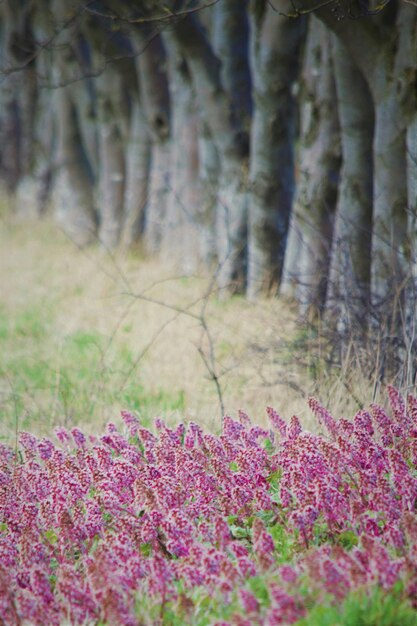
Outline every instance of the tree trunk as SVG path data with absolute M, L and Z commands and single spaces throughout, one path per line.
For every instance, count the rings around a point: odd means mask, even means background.
M 63 84 L 64 86 L 54 90 L 53 95 L 55 101 L 54 112 L 57 137 L 57 148 L 55 157 L 52 201 L 56 218 L 66 234 L 79 246 L 83 246 L 93 241 L 96 233 L 96 214 L 93 193 L 93 176 L 91 167 L 83 144 L 77 108 L 77 93 L 70 81 L 76 73 L 80 73 L 79 58 L 77 54 L 78 37 L 75 27 L 71 26 L 60 30 L 54 41 L 56 45 L 47 79 L 54 84 Z M 55 18 L 62 24 L 68 17 L 68 7 L 65 0 L 53 0 L 52 7 Z
M 203 118 L 208 127 L 219 154 L 221 162 L 219 182 L 218 203 L 216 218 L 217 250 L 219 266 L 218 281 L 220 287 L 235 290 L 243 290 L 245 283 L 246 229 L 247 206 L 245 165 L 247 157 L 247 144 L 234 111 L 231 97 L 221 82 L 220 64 L 199 22 L 194 14 L 190 14 L 173 26 L 172 32 L 177 41 L 181 51 L 189 66 L 196 94 Z M 227 25 L 224 24 L 224 37 L 227 37 Z
M 35 69 L 37 81 L 37 97 L 33 125 L 34 126 L 32 151 L 33 159 L 31 167 L 32 184 L 29 186 L 36 214 L 40 216 L 46 212 L 50 205 L 54 173 L 54 164 L 57 147 L 57 134 L 58 128 L 54 106 L 55 96 L 51 88 L 53 72 L 53 65 L 58 53 L 51 47 L 46 47 L 36 59 Z M 32 14 L 31 26 L 35 41 L 47 41 L 52 35 L 51 24 L 48 18 L 48 3 L 44 0 L 39 0 L 36 5 L 36 9 Z
M 218 3 L 214 6 L 211 33 L 210 38 L 212 42 L 214 52 L 221 61 L 220 70 L 221 83 L 230 95 L 233 114 L 241 131 L 244 143 L 248 140 L 252 113 L 252 91 L 248 44 L 250 35 L 247 11 L 247 0 L 227 0 Z
M 122 108 L 122 99 L 127 97 L 120 74 L 113 71 L 109 65 L 105 71 L 97 80 L 97 89 L 99 132 L 99 169 L 98 192 L 98 203 L 100 215 L 100 223 L 99 238 L 102 245 L 107 249 L 114 249 L 118 244 L 122 227 L 125 177 L 124 141 L 123 130 L 126 121 L 123 116 L 127 117 Z
M 18 107 L 18 85 L 21 80 L 21 76 L 15 74 L 6 77 L 2 84 L 0 106 L 1 111 L 0 116 L 0 140 L 2 148 L 0 156 L 0 177 L 5 188 L 8 193 L 14 193 L 18 183 L 20 175 L 20 141 Z
M 373 98 L 375 126 L 373 148 L 374 179 L 373 184 L 373 208 L 371 262 L 371 301 L 372 327 L 375 331 L 374 341 L 381 340 L 380 351 L 384 358 L 379 373 L 382 378 L 399 367 L 404 343 L 405 288 L 407 283 L 406 252 L 407 203 L 406 144 L 405 122 L 398 97 L 404 85 L 409 85 L 409 90 L 415 89 L 409 79 L 410 38 L 407 34 L 409 20 L 415 20 L 415 8 L 403 2 L 393 0 L 380 12 L 371 18 L 350 19 L 352 4 L 347 0 L 340 0 L 337 5 L 322 4 L 315 12 L 342 41 L 367 82 Z M 310 6 L 306 0 L 299 0 L 298 10 L 308 11 Z
M 201 206 L 198 211 L 198 219 L 200 226 L 199 240 L 200 242 L 200 256 L 204 265 L 208 268 L 212 268 L 218 263 L 217 252 L 216 229 L 216 215 L 218 191 L 218 184 L 220 172 L 220 160 L 218 151 L 212 137 L 210 130 L 205 122 L 200 119 L 200 132 L 198 140 L 199 158 L 199 164 L 200 166 L 199 175 L 202 187 L 202 199 Z
M 165 71 L 166 55 L 162 39 L 144 24 L 134 32 L 134 41 L 136 57 L 136 67 L 139 78 L 141 100 L 152 144 L 148 188 L 148 194 L 144 230 L 144 241 L 146 249 L 151 253 L 160 253 L 166 215 L 168 197 L 170 173 L 170 107 L 167 76 Z
M 55 109 L 57 132 L 58 137 L 55 167 L 55 175 L 52 200 L 57 221 L 61 226 L 66 234 L 79 246 L 83 246 L 93 241 L 95 237 L 96 227 L 96 216 L 94 208 L 93 189 L 93 178 L 82 144 L 78 124 L 75 107 L 71 99 L 71 87 L 62 87 L 55 92 Z
M 372 19 L 349 20 L 349 2 L 342 0 L 338 9 L 339 15 L 324 5 L 315 12 L 341 40 L 360 69 L 369 86 L 373 99 L 375 111 L 375 129 L 373 150 L 374 160 L 374 196 L 372 241 L 371 298 L 375 311 L 385 312 L 396 306 L 392 301 L 394 283 L 396 292 L 404 280 L 404 262 L 406 186 L 405 129 L 395 91 L 398 81 L 404 79 L 406 39 L 401 34 L 406 24 L 404 20 L 414 9 L 401 2 L 390 2 L 387 8 Z M 392 319 L 393 311 L 388 315 Z M 305 1 L 301 6 L 308 6 Z
M 326 292 L 332 233 L 333 218 L 337 195 L 338 176 L 340 163 L 339 129 L 335 103 L 335 88 L 331 57 L 330 34 L 323 25 L 311 15 L 310 20 L 301 85 L 301 121 L 297 193 L 295 198 L 280 293 L 284 295 L 295 295 L 299 302 L 302 315 L 315 314 L 322 309 Z
M 5 0 L 0 7 L 0 19 L 1 23 L 0 40 L 2 78 L 0 124 L 0 139 L 2 148 L 0 159 L 0 173 L 6 188 L 11 193 L 15 192 L 20 179 L 27 171 L 30 160 L 29 154 L 31 143 L 34 98 L 29 95 L 34 85 L 36 92 L 35 74 L 32 66 L 25 66 L 32 51 L 32 39 L 28 17 L 29 13 L 29 7 L 27 3 L 22 3 L 17 12 L 9 0 Z
M 409 268 L 406 297 L 406 314 L 405 318 L 407 331 L 405 335 L 405 352 L 406 376 L 405 383 L 410 386 L 416 384 L 417 360 L 417 96 L 414 95 L 414 114 L 409 121 L 407 132 L 407 160 L 408 216 Z M 417 45 L 417 33 L 413 40 Z M 417 68 L 416 62 L 413 68 Z
M 48 209 L 51 197 L 54 173 L 54 155 L 56 155 L 57 145 L 57 123 L 56 116 L 54 112 L 54 100 L 55 96 L 51 97 L 50 91 L 40 89 L 38 96 L 35 124 L 34 137 L 34 160 L 32 172 L 32 177 L 35 184 L 35 190 L 32 195 L 32 200 L 36 206 L 35 211 L 38 216 L 44 215 Z
M 369 308 L 371 255 L 373 187 L 373 157 L 372 153 L 374 122 L 372 96 L 365 80 L 343 44 L 333 35 L 333 55 L 337 92 L 337 100 L 341 129 L 342 151 L 343 161 L 336 217 L 333 234 L 333 240 L 329 282 L 326 305 L 327 314 L 336 321 L 339 332 L 344 335 L 348 333 L 349 337 L 362 336 L 366 328 L 366 321 Z
M 34 176 L 34 170 L 36 159 L 35 124 L 39 104 L 35 65 L 32 63 L 21 73 L 20 80 L 20 85 L 18 91 L 18 109 L 20 142 L 19 175 L 19 180 L 15 191 L 17 212 L 22 216 L 28 215 L 36 217 L 39 213 L 39 206 L 36 200 L 38 188 L 37 182 Z
M 289 219 L 294 189 L 294 167 L 293 148 L 295 137 L 295 104 L 292 89 L 298 74 L 300 48 L 304 35 L 304 22 L 300 20 L 290 20 L 275 10 L 266 2 L 255 0 L 252 5 L 252 72 L 254 79 L 254 94 L 255 108 L 251 135 L 249 211 L 248 278 L 248 296 L 254 297 L 261 293 L 276 290 L 281 276 Z
M 375 105 L 374 161 L 375 165 L 371 292 L 375 331 L 381 339 L 384 358 L 381 368 L 381 376 L 398 371 L 400 364 L 404 362 L 404 351 L 408 341 L 408 332 L 404 324 L 407 308 L 407 286 L 409 270 L 407 266 L 407 212 L 408 208 L 407 181 L 406 121 L 401 100 L 406 99 L 408 94 L 415 98 L 414 89 L 408 82 L 411 38 L 410 25 L 415 25 L 415 9 L 399 2 L 395 25 L 386 41 L 384 53 L 380 57 L 379 70 L 372 82 Z
M 164 234 L 164 253 L 172 260 L 176 259 L 182 271 L 188 274 L 195 272 L 199 261 L 199 232 L 198 211 L 201 201 L 199 176 L 198 133 L 199 123 L 194 95 L 188 65 L 175 41 L 167 32 L 164 39 L 169 56 L 169 78 L 171 109 L 171 180 Z
M 401 110 L 401 114 L 406 124 L 407 192 L 407 245 L 406 249 L 407 269 L 407 274 L 405 296 L 405 312 L 403 326 L 404 330 L 403 334 L 404 342 L 402 359 L 403 365 L 403 379 L 398 382 L 409 387 L 416 384 L 417 380 L 417 11 L 412 7 L 407 7 L 403 12 L 399 26 L 403 40 L 402 54 L 404 67 L 398 85 L 397 94 Z
M 143 233 L 147 200 L 148 200 L 148 181 L 150 165 L 150 158 L 151 144 L 141 102 L 138 97 L 132 104 L 131 121 L 126 153 L 126 172 L 124 206 L 124 220 L 122 238 L 122 244 L 123 248 L 129 248 L 139 241 Z

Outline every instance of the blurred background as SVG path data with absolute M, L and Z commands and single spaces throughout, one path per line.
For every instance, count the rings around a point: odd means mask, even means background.
M 244 410 L 258 423 L 265 423 L 265 406 L 272 405 L 288 419 L 295 411 L 309 428 L 315 429 L 305 404 L 314 394 L 338 416 L 348 416 L 379 397 L 386 382 L 408 391 L 415 389 L 416 362 L 417 70 L 417 7 L 411 2 L 392 0 L 377 5 L 367 0 L 334 0 L 321 4 L 281 0 L 141 1 L 5 0 L 0 6 L 0 190 L 0 390 L 1 436 L 10 442 L 18 429 L 45 433 L 58 424 L 76 425 L 94 433 L 123 409 L 134 411 L 148 421 L 157 414 L 173 421 L 192 418 L 218 430 L 222 415 Z

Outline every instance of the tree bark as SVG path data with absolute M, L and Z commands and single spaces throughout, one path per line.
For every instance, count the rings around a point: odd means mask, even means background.
M 333 35 L 333 59 L 335 71 L 338 110 L 341 129 L 342 153 L 343 161 L 336 216 L 334 228 L 329 282 L 326 305 L 327 313 L 336 323 L 340 333 L 361 336 L 366 329 L 366 322 L 369 309 L 370 291 L 373 187 L 373 156 L 372 152 L 374 123 L 374 115 L 371 92 L 358 67 L 352 60 L 347 48 Z
M 251 148 L 249 174 L 249 230 L 248 253 L 248 296 L 252 298 L 259 294 L 276 290 L 281 276 L 289 220 L 294 190 L 294 161 L 293 148 L 295 137 L 295 103 L 292 89 L 298 74 L 300 49 L 304 36 L 304 21 L 288 19 L 262 0 L 256 0 L 252 4 L 252 39 L 251 56 L 255 105 L 251 136 Z
M 148 183 L 150 164 L 151 143 L 140 99 L 138 97 L 132 104 L 131 120 L 126 152 L 126 171 L 124 205 L 124 218 L 122 238 L 122 247 L 129 249 L 139 241 L 144 231 L 145 216 L 148 197 Z
M 93 190 L 93 173 L 82 140 L 77 108 L 77 94 L 70 82 L 75 73 L 80 71 L 79 60 L 76 55 L 77 35 L 73 26 L 60 30 L 56 40 L 57 50 L 51 65 L 51 82 L 66 85 L 54 91 L 55 107 L 54 107 L 57 138 L 57 145 L 54 174 L 52 201 L 56 218 L 66 234 L 78 245 L 84 246 L 95 239 L 97 222 Z M 68 7 L 65 0 L 53 0 L 52 7 L 54 15 L 60 24 L 68 17 Z
M 404 370 L 403 384 L 410 386 L 416 383 L 417 363 L 417 10 L 404 11 L 401 22 L 402 34 L 404 41 L 403 47 L 404 67 L 398 86 L 397 93 L 401 109 L 401 114 L 406 122 L 407 174 L 407 246 L 406 250 L 407 266 L 407 280 L 406 285 L 404 325 L 404 351 L 403 356 Z
M 205 267 L 211 269 L 218 264 L 216 233 L 216 215 L 219 179 L 220 173 L 220 160 L 218 151 L 212 137 L 210 130 L 204 121 L 200 119 L 200 133 L 198 138 L 199 160 L 200 169 L 199 172 L 202 188 L 202 200 L 200 209 L 198 211 L 198 219 L 200 226 L 200 256 Z
M 248 140 L 250 129 L 253 106 L 252 99 L 252 85 L 249 55 L 249 22 L 247 12 L 248 0 L 228 0 L 216 4 L 213 8 L 213 16 L 210 37 L 215 55 L 221 60 L 220 73 L 221 83 L 230 95 L 232 110 L 242 134 L 242 138 L 244 142 Z
M 2 147 L 0 158 L 0 176 L 5 189 L 8 193 L 12 194 L 16 189 L 20 175 L 20 139 L 18 109 L 17 86 L 22 77 L 15 75 L 11 75 L 6 78 L 2 85 L 0 105 L 1 109 L 0 118 L 0 140 Z
M 30 19 L 30 3 L 22 1 L 17 11 L 10 0 L 5 0 L 2 4 L 0 11 L 1 28 L 0 37 L 1 61 L 2 80 L 0 126 L 0 137 L 2 148 L 0 160 L 0 173 L 9 191 L 15 193 L 21 179 L 28 176 L 32 162 L 33 124 L 36 99 L 36 75 L 34 65 L 30 60 L 33 49 L 33 40 Z
M 141 25 L 133 34 L 136 57 L 136 67 L 140 86 L 141 100 L 151 142 L 151 150 L 148 192 L 144 230 L 144 244 L 148 252 L 157 253 L 161 252 L 161 247 L 167 208 L 168 195 L 170 180 L 170 138 L 171 128 L 168 83 L 165 67 L 166 63 L 166 55 L 162 39 L 145 26 Z
M 34 129 L 33 135 L 31 175 L 32 180 L 28 191 L 31 195 L 35 213 L 41 217 L 48 210 L 51 200 L 53 180 L 55 174 L 54 164 L 57 147 L 57 127 L 56 112 L 54 112 L 54 93 L 50 89 L 53 73 L 53 64 L 58 53 L 51 47 L 45 47 L 35 61 L 35 69 L 37 84 L 37 97 L 33 123 Z M 34 39 L 37 43 L 46 41 L 52 36 L 51 24 L 49 17 L 49 3 L 45 0 L 39 0 L 36 5 L 36 9 L 32 14 L 31 26 Z
M 177 41 L 183 56 L 187 59 L 198 101 L 205 122 L 209 128 L 221 160 L 216 218 L 217 250 L 219 267 L 218 274 L 218 282 L 221 289 L 243 290 L 245 283 L 246 228 L 247 209 L 245 164 L 247 159 L 247 145 L 233 109 L 232 100 L 221 81 L 220 64 L 199 22 L 194 14 L 190 14 L 173 26 L 172 32 Z M 224 38 L 228 34 L 224 23 Z
M 337 196 L 338 177 L 340 164 L 339 129 L 335 101 L 335 87 L 331 57 L 330 34 L 326 29 L 315 17 L 311 15 L 309 26 L 301 84 L 301 120 L 297 192 L 295 197 L 280 293 L 287 296 L 295 296 L 299 302 L 302 315 L 314 315 L 321 311 L 326 292 L 332 235 L 333 219 Z
M 176 259 L 181 270 L 188 274 L 195 272 L 199 262 L 199 231 L 198 208 L 201 204 L 201 186 L 199 180 L 199 171 L 198 136 L 199 122 L 189 69 L 187 62 L 182 56 L 175 40 L 166 33 L 164 39 L 169 57 L 169 78 L 171 109 L 171 179 L 164 233 L 164 253 L 172 260 Z
M 113 249 L 118 245 L 122 226 L 125 180 L 125 169 L 124 148 L 125 138 L 123 131 L 126 121 L 127 113 L 123 111 L 123 99 L 127 96 L 120 73 L 113 71 L 112 66 L 107 66 L 106 70 L 96 81 L 98 108 L 99 132 L 99 156 L 98 203 L 100 215 L 100 223 L 99 238 L 102 245 L 107 249 Z
M 57 147 L 52 201 L 57 221 L 64 231 L 77 245 L 82 246 L 86 245 L 94 240 L 96 231 L 96 217 L 94 206 L 92 174 L 82 145 L 76 113 L 76 109 L 71 99 L 71 91 L 69 87 L 62 87 L 54 93 L 57 131 Z

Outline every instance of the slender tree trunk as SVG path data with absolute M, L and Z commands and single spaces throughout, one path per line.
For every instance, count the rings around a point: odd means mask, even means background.
M 149 176 L 151 143 L 140 99 L 138 97 L 133 103 L 132 107 L 130 128 L 126 152 L 126 173 L 124 207 L 124 221 L 122 237 L 122 244 L 123 248 L 129 248 L 139 241 L 143 233 L 147 200 L 148 200 L 148 180 Z
M 337 190 L 340 161 L 339 129 L 335 103 L 335 88 L 331 57 L 330 34 L 321 23 L 311 16 L 309 26 L 301 85 L 301 113 L 300 144 L 297 193 L 295 198 L 280 291 L 284 295 L 295 295 L 299 302 L 302 315 L 314 314 L 321 310 L 325 298 L 332 237 L 333 218 L 337 196 Z
M 406 228 L 407 189 L 406 178 L 406 153 L 405 132 L 398 115 L 398 106 L 395 93 L 389 92 L 384 99 L 377 102 L 374 147 L 375 170 L 374 189 L 374 209 L 372 251 L 372 291 L 373 305 L 378 308 L 387 307 L 387 299 L 391 299 L 400 288 L 404 277 L 404 248 Z
M 295 137 L 295 104 L 292 89 L 298 74 L 300 48 L 304 35 L 304 21 L 288 19 L 266 2 L 255 0 L 252 6 L 252 72 L 254 79 L 254 91 L 255 109 L 251 137 L 249 212 L 249 233 L 248 296 L 252 297 L 276 289 L 281 275 L 290 213 L 294 189 L 294 167 L 293 148 Z
M 55 156 L 52 201 L 56 219 L 68 236 L 78 245 L 83 246 L 94 240 L 96 232 L 96 215 L 93 190 L 93 176 L 91 167 L 83 144 L 77 107 L 77 93 L 70 79 L 80 71 L 79 60 L 76 53 L 78 43 L 76 31 L 73 26 L 60 30 L 54 41 L 56 45 L 50 67 L 50 73 L 46 78 L 55 85 L 65 85 L 53 91 L 55 125 L 57 136 L 57 147 Z M 68 17 L 68 6 L 65 0 L 53 0 L 52 7 L 55 18 L 62 24 Z
M 99 169 L 98 192 L 98 203 L 100 214 L 100 221 L 99 240 L 106 249 L 114 249 L 118 244 L 122 226 L 125 180 L 125 168 L 123 127 L 126 122 L 123 118 L 122 99 L 126 93 L 119 73 L 114 72 L 108 65 L 106 70 L 97 80 L 99 132 Z
M 51 93 L 45 89 L 41 89 L 39 92 L 37 105 L 34 135 L 34 160 L 32 174 L 35 185 L 35 189 L 32 198 L 36 206 L 36 214 L 40 216 L 44 215 L 48 209 L 51 199 L 51 195 L 54 175 L 55 161 L 54 157 L 57 149 L 57 123 L 56 116 L 54 112 L 54 101 L 55 95 L 51 97 Z
M 383 359 L 380 368 L 381 379 L 403 371 L 406 347 L 408 343 L 408 330 L 404 322 L 407 316 L 407 288 L 408 278 L 407 255 L 407 211 L 408 207 L 407 186 L 406 122 L 399 96 L 404 97 L 404 87 L 408 82 L 409 47 L 408 26 L 415 16 L 415 10 L 403 3 L 398 3 L 396 23 L 386 41 L 384 52 L 379 58 L 378 72 L 373 77 L 371 84 L 374 96 L 375 109 L 374 164 L 374 199 L 372 255 L 371 292 L 374 333 L 381 344 Z
M 160 253 L 165 224 L 170 178 L 170 107 L 167 76 L 165 68 L 166 62 L 166 54 L 161 36 L 156 36 L 151 29 L 141 26 L 134 34 L 135 41 L 136 65 L 139 81 L 144 112 L 152 145 L 151 149 L 150 166 L 144 233 L 144 241 L 146 249 L 151 253 Z
M 342 334 L 348 333 L 350 338 L 354 335 L 361 336 L 366 329 L 366 321 L 369 308 L 372 227 L 373 181 L 373 157 L 372 153 L 373 141 L 374 119 L 372 96 L 365 80 L 344 45 L 333 35 L 333 55 L 337 92 L 337 100 L 341 130 L 343 162 L 336 217 L 334 229 L 329 283 L 326 304 L 327 312 L 337 323 L 337 327 Z
M 114 249 L 119 241 L 122 224 L 123 211 L 125 166 L 124 159 L 123 140 L 119 129 L 115 123 L 101 121 L 99 132 L 99 149 L 100 159 L 98 203 L 100 214 L 100 222 L 99 239 L 101 244 L 107 249 Z
M 77 245 L 84 246 L 94 240 L 96 229 L 96 218 L 94 206 L 92 174 L 82 145 L 78 124 L 75 107 L 71 99 L 70 87 L 64 87 L 57 90 L 54 95 L 58 138 L 57 145 L 53 194 L 52 200 L 57 221 L 62 227 L 64 231 Z
M 232 105 L 233 114 L 237 121 L 244 143 L 249 139 L 249 135 L 253 105 L 252 100 L 252 85 L 249 58 L 249 22 L 247 12 L 248 0 L 228 0 L 217 3 L 213 8 L 213 15 L 210 40 L 211 39 L 214 52 L 221 61 L 220 70 L 220 78 L 222 84 L 230 96 Z
M 416 384 L 417 360 L 417 93 L 414 100 L 414 113 L 409 122 L 407 130 L 407 175 L 408 207 L 408 222 L 407 226 L 408 230 L 409 252 L 409 275 L 407 287 L 406 310 L 406 329 L 407 327 L 405 351 L 406 377 L 405 383 L 409 385 Z M 417 35 L 414 38 L 417 50 Z M 417 68 L 417 62 L 413 67 Z
M 37 116 L 38 102 L 38 94 L 35 65 L 32 62 L 29 67 L 22 72 L 18 94 L 18 105 L 20 144 L 19 180 L 15 191 L 17 211 L 22 215 L 26 215 L 37 216 L 39 207 L 36 201 L 37 189 L 37 182 L 34 177 L 34 170 L 36 155 L 35 128 L 35 121 Z
M 93 68 L 88 64 L 85 69 L 86 78 L 73 84 L 74 94 L 77 103 L 78 115 L 80 126 L 80 131 L 87 156 L 89 162 L 92 170 L 95 182 L 99 179 L 99 142 L 98 131 L 99 125 L 97 99 L 95 80 L 88 77 L 89 72 L 94 72 Z M 87 47 L 87 42 L 84 43 Z
M 237 155 L 237 159 L 229 157 L 222 165 L 220 171 L 216 217 L 217 258 L 219 265 L 218 283 L 221 289 L 230 287 L 235 291 L 242 291 L 247 287 L 248 228 L 247 161 L 249 154 L 249 134 L 252 110 L 251 83 L 248 46 L 249 36 L 247 9 L 247 2 L 240 0 L 227 0 L 216 5 L 214 9 L 211 39 L 215 55 L 220 60 L 220 81 L 230 103 L 230 120 L 237 133 L 236 138 L 240 146 L 240 151 Z
M 198 140 L 200 170 L 199 172 L 202 188 L 202 200 L 200 209 L 198 211 L 198 219 L 200 226 L 200 256 L 204 265 L 209 268 L 213 267 L 218 263 L 217 253 L 216 230 L 216 214 L 218 191 L 218 183 L 220 171 L 220 160 L 218 152 L 207 124 L 200 120 L 200 132 Z
M 17 99 L 15 112 L 18 122 L 17 136 L 19 145 L 18 150 L 18 166 L 20 177 L 23 178 L 29 175 L 32 163 L 33 130 L 34 116 L 36 105 L 37 90 L 35 64 L 31 58 L 34 50 L 34 46 L 31 21 L 30 17 L 32 8 L 31 3 L 26 0 L 22 0 L 17 4 L 11 0 L 3 0 L 1 11 L 3 46 L 2 63 L 7 66 L 2 69 L 12 72 L 6 80 L 13 78 L 11 83 L 16 90 L 15 94 Z
M 199 261 L 199 232 L 198 209 L 201 203 L 201 188 L 199 180 L 198 130 L 199 123 L 193 90 L 188 65 L 177 46 L 176 41 L 167 34 L 164 39 L 169 56 L 169 77 L 171 109 L 171 180 L 164 237 L 164 252 L 171 259 L 176 259 L 181 269 L 188 274 L 195 272 Z
M 218 197 L 219 178 L 221 169 L 219 154 L 210 129 L 201 112 L 199 118 L 198 144 L 199 178 L 201 185 L 201 203 L 197 210 L 197 218 L 200 226 L 199 235 L 200 257 L 205 268 L 214 271 L 218 266 L 216 220 Z M 221 45 L 220 28 L 221 22 L 219 10 L 200 12 L 199 18 L 203 27 L 214 44 L 214 48 Z M 241 73 L 242 63 L 241 59 L 239 67 L 221 66 L 221 72 L 230 80 L 235 79 L 235 92 L 239 94 L 239 98 L 243 100 Z M 227 11 L 228 7 L 222 2 L 215 6 Z M 239 26 L 247 27 L 246 14 Z M 242 106 L 239 111 L 243 112 Z
M 0 106 L 1 110 L 0 117 L 0 140 L 2 148 L 0 156 L 0 175 L 4 186 L 8 193 L 14 193 L 18 183 L 20 175 L 20 141 L 18 107 L 18 84 L 21 79 L 18 75 L 14 74 L 6 77 L 2 84 Z
M 14 194 L 23 170 L 23 149 L 26 142 L 26 129 L 24 111 L 22 117 L 22 93 L 26 92 L 25 77 L 28 72 L 15 70 L 26 60 L 26 51 L 24 47 L 24 35 L 27 28 L 27 21 L 24 12 L 20 6 L 19 16 L 13 9 L 10 0 L 6 0 L 0 7 L 0 44 L 2 76 L 0 110 L 0 139 L 1 143 L 0 166 L 0 174 L 6 189 L 9 193 Z
M 406 141 L 407 149 L 407 181 L 408 203 L 408 233 L 410 252 L 410 261 L 411 273 L 415 275 L 417 281 L 417 112 L 408 124 Z
M 402 53 L 404 66 L 401 79 L 398 84 L 397 95 L 401 109 L 401 114 L 406 123 L 407 192 L 407 245 L 406 249 L 407 269 L 405 296 L 405 312 L 403 324 L 403 334 L 404 342 L 402 359 L 403 365 L 403 379 L 398 382 L 409 387 L 417 383 L 417 86 L 417 12 L 414 7 L 407 7 L 403 12 L 399 25 L 403 39 L 403 46 Z
M 55 97 L 54 92 L 50 89 L 53 73 L 53 65 L 58 53 L 51 47 L 46 47 L 36 59 L 37 96 L 35 113 L 33 123 L 34 128 L 33 137 L 33 160 L 31 168 L 31 173 L 34 185 L 32 192 L 32 201 L 35 206 L 36 214 L 40 216 L 46 212 L 51 202 L 51 198 L 56 157 L 58 127 L 54 105 Z M 33 36 L 36 41 L 47 41 L 52 35 L 50 22 L 48 18 L 49 7 L 46 0 L 39 0 L 36 5 L 36 9 L 32 14 L 32 19 L 31 23 Z

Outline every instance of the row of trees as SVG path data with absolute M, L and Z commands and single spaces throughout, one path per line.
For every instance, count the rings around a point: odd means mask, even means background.
M 402 337 L 402 349 L 411 355 L 416 322 L 417 236 L 417 7 L 412 0 L 388 0 L 375 6 L 371 0 L 327 0 L 314 6 L 307 0 L 176 0 L 168 3 L 157 0 L 36 0 L 4 0 L 1 6 L 2 73 L 0 87 L 0 176 L 15 197 L 18 210 L 29 207 L 41 214 L 50 201 L 62 228 L 81 246 L 98 238 L 106 248 L 128 247 L 140 242 L 149 253 L 167 255 L 190 273 L 200 266 L 215 267 L 221 289 L 245 292 L 252 298 L 277 291 L 298 298 L 302 313 L 318 312 L 335 321 L 340 333 L 359 334 L 383 322 L 386 338 Z

